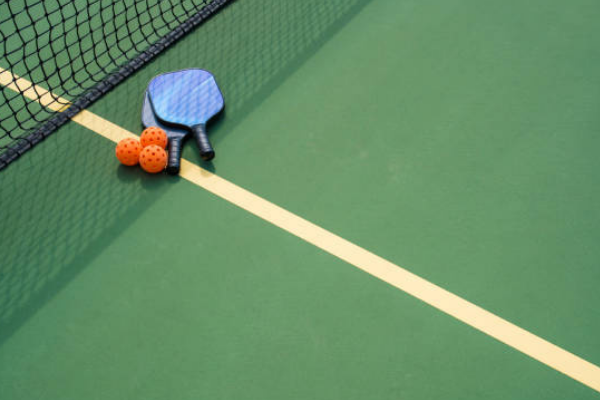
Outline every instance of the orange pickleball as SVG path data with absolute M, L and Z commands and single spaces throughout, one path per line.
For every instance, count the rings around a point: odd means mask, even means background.
M 118 159 L 121 163 L 128 166 L 132 166 L 137 164 L 139 159 L 140 152 L 142 151 L 142 146 L 137 139 L 127 138 L 122 140 L 117 144 L 115 152 Z
M 140 165 L 146 172 L 153 173 L 157 173 L 165 169 L 167 162 L 167 155 L 166 151 L 162 148 L 156 145 L 151 145 L 144 147 L 140 153 L 139 160 Z
M 141 145 L 144 147 L 151 145 L 156 145 L 164 149 L 166 148 L 168 141 L 167 135 L 165 131 L 161 128 L 152 126 L 145 129 L 142 133 L 140 139 Z

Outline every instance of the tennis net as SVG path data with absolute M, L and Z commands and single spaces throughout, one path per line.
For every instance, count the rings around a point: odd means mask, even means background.
M 159 53 L 233 0 L 0 0 L 0 170 L 52 133 L 72 117 L 111 89 Z M 34 100 L 29 100 L 23 95 L 27 92 Z M 44 95 L 46 89 L 52 94 Z

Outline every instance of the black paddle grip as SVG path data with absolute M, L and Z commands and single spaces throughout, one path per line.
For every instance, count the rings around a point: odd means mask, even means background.
M 192 129 L 200 154 L 201 158 L 205 161 L 210 161 L 215 157 L 215 153 L 209 140 L 206 131 L 205 127 L 202 125 L 195 125 Z
M 168 161 L 166 170 L 169 174 L 173 175 L 177 175 L 180 170 L 180 163 L 182 147 L 182 142 L 181 138 L 170 138 L 168 145 Z

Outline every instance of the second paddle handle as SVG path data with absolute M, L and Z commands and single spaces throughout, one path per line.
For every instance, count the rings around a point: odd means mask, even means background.
M 170 138 L 168 144 L 168 155 L 167 172 L 172 175 L 178 175 L 180 168 L 180 163 L 182 147 L 182 142 L 181 138 L 175 137 L 177 138 Z
M 207 135 L 205 125 L 197 125 L 191 128 L 200 152 L 200 155 L 203 160 L 208 161 L 212 160 L 215 156 L 215 153 L 209 140 Z

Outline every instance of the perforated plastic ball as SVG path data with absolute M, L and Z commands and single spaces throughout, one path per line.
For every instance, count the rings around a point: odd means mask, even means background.
M 132 166 L 138 163 L 140 153 L 142 149 L 142 145 L 140 143 L 137 139 L 127 138 L 122 140 L 117 144 L 115 152 L 118 159 L 121 163 L 128 166 Z
M 140 140 L 143 147 L 151 145 L 156 145 L 164 149 L 167 147 L 168 139 L 166 133 L 164 130 L 158 127 L 148 127 L 142 132 Z
M 156 145 L 150 145 L 143 148 L 140 154 L 139 161 L 141 166 L 146 172 L 153 173 L 157 173 L 165 169 L 167 162 L 167 154 L 165 150 L 160 147 Z

